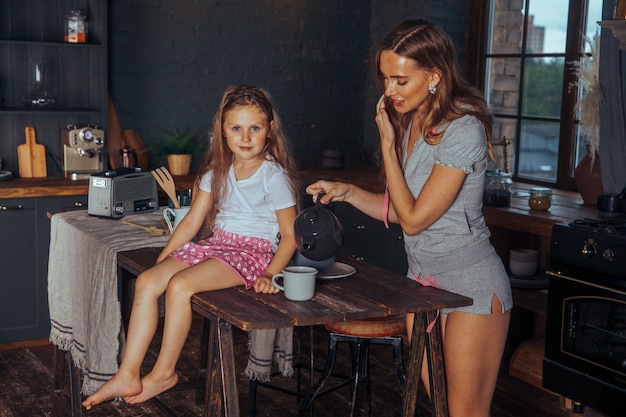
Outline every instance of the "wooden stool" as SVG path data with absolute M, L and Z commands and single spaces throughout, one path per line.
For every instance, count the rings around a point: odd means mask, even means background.
M 365 379 L 367 394 L 368 416 L 371 411 L 371 389 L 369 377 L 369 364 L 368 357 L 370 344 L 383 344 L 392 346 L 394 350 L 394 364 L 397 377 L 401 386 L 404 387 L 405 377 L 402 355 L 402 346 L 403 340 L 402 335 L 406 334 L 406 324 L 404 315 L 396 315 L 387 317 L 334 323 L 324 326 L 330 331 L 328 355 L 325 366 L 319 381 L 306 396 L 300 411 L 300 416 L 304 417 L 308 414 L 314 400 L 331 374 L 336 359 L 337 343 L 344 342 L 354 344 L 357 352 L 352 356 L 350 381 L 352 386 L 351 409 L 351 416 L 357 416 L 359 411 L 357 404 L 359 382 L 361 378 Z

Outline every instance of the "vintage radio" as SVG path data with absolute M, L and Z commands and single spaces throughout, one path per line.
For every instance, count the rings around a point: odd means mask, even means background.
M 157 184 L 150 172 L 144 172 L 139 168 L 122 168 L 91 174 L 89 179 L 88 202 L 88 214 L 93 216 L 117 218 L 132 214 L 154 211 L 159 208 Z

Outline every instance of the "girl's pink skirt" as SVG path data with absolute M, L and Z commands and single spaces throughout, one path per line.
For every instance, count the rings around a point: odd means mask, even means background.
M 241 235 L 219 229 L 215 229 L 213 234 L 210 238 L 196 242 L 188 242 L 170 254 L 175 258 L 190 265 L 196 265 L 208 259 L 217 259 L 229 266 L 241 276 L 247 289 L 253 287 L 255 282 L 266 270 L 273 256 L 273 247 L 270 241 L 266 239 Z

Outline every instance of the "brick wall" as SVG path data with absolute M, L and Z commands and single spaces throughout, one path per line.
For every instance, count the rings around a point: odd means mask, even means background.
M 181 130 L 195 130 L 205 137 L 224 89 L 229 85 L 243 83 L 259 85 L 269 89 L 292 143 L 300 166 L 319 165 L 321 149 L 334 148 L 345 152 L 347 165 L 372 163 L 378 140 L 374 119 L 374 107 L 380 93 L 372 73 L 372 59 L 377 43 L 387 31 L 404 19 L 424 17 L 443 27 L 453 38 L 459 50 L 460 62 L 464 62 L 469 2 L 462 0 L 317 0 L 308 2 L 293 0 L 115 0 L 110 2 L 110 90 L 123 127 L 135 129 L 149 145 L 159 140 L 159 132 L 175 126 Z M 151 166 L 163 165 L 164 157 L 151 154 Z M 198 156 L 193 162 L 196 167 L 201 160 Z

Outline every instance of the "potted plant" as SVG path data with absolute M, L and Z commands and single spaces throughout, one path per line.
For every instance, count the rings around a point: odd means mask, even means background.
M 194 132 L 180 132 L 176 127 L 172 127 L 172 131 L 168 132 L 164 131 L 160 134 L 164 141 L 155 148 L 159 153 L 167 156 L 168 166 L 172 175 L 184 175 L 189 174 L 193 155 L 201 151 L 203 147 L 196 139 L 198 133 Z

